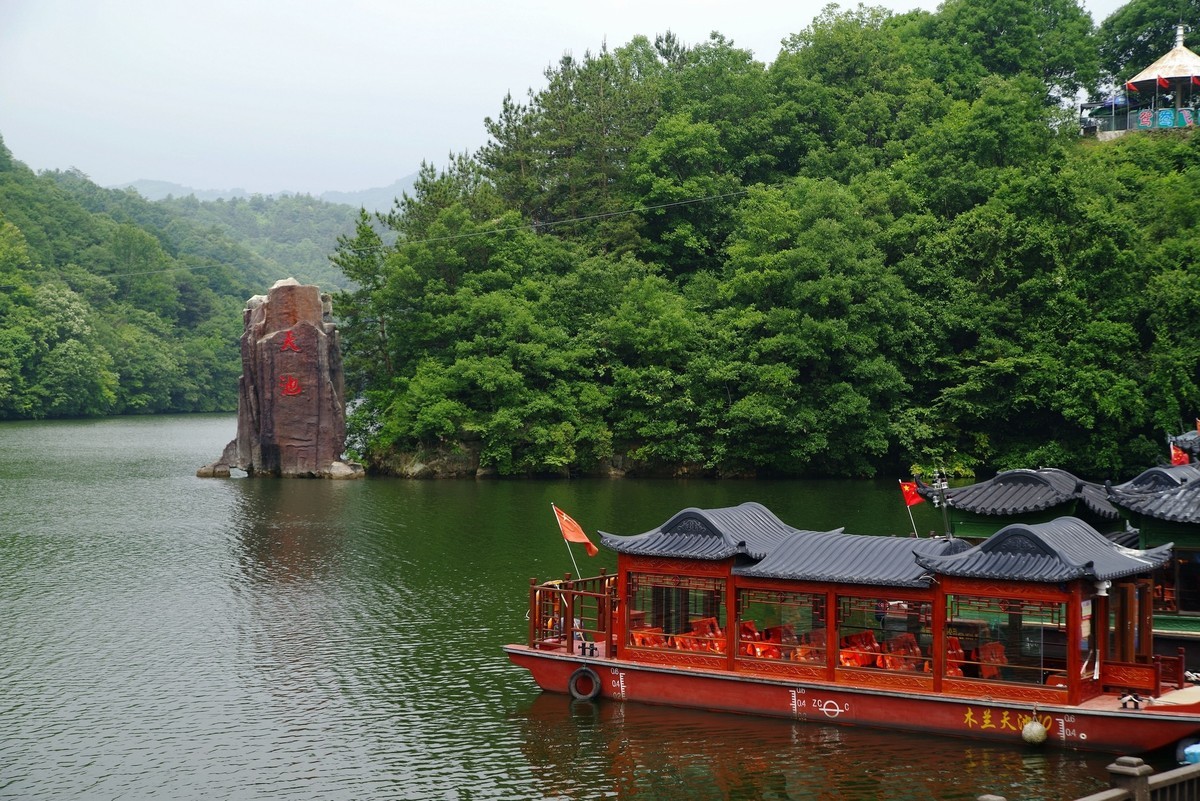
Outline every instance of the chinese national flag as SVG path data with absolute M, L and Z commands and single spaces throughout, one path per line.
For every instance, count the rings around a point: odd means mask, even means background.
M 1192 86 L 1200 86 L 1200 77 L 1195 76 L 1191 76 L 1190 79 Z
M 1170 445 L 1171 465 L 1182 465 L 1189 464 L 1190 459 L 1187 453 L 1173 444 Z
M 905 503 L 908 507 L 924 502 L 925 499 L 919 495 L 916 482 L 905 482 L 901 481 L 900 486 Z
M 1156 80 L 1159 87 L 1165 89 L 1169 87 L 1169 83 L 1167 79 L 1160 76 L 1156 76 Z
M 592 543 L 578 523 L 552 503 L 553 509 L 565 541 L 583 544 L 589 556 L 596 556 L 599 549 Z
M 1128 81 L 1124 84 L 1127 91 L 1136 92 L 1138 91 L 1136 85 L 1132 81 Z

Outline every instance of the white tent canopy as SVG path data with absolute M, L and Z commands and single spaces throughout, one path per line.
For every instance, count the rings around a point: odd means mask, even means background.
M 1156 81 L 1159 77 L 1167 80 L 1188 79 L 1193 76 L 1200 77 L 1200 56 L 1183 45 L 1183 26 L 1179 26 L 1177 30 L 1175 47 L 1170 51 L 1137 74 L 1129 81 L 1135 84 Z

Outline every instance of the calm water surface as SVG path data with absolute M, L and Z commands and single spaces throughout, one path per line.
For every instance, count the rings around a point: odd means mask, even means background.
M 524 606 L 529 577 L 550 578 L 574 569 L 549 507 L 555 501 L 588 529 L 627 534 L 649 530 L 685 506 L 722 506 L 758 499 L 794 526 L 901 534 L 912 528 L 894 477 L 876 482 L 411 482 L 380 479 L 346 482 L 194 477 L 235 435 L 236 419 L 222 415 L 0 425 L 0 799 L 891 799 L 946 801 L 995 792 L 1016 799 L 1067 799 L 1105 787 L 1105 757 L 614 703 L 582 704 L 539 692 L 525 673 L 509 664 L 499 647 L 525 637 Z M 616 567 L 613 554 L 578 555 L 585 573 Z M 931 509 L 914 507 L 921 533 L 939 526 Z

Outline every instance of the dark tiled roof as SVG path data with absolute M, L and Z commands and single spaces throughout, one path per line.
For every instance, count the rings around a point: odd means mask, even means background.
M 1114 503 L 1133 512 L 1155 519 L 1179 523 L 1200 524 L 1200 480 L 1185 483 L 1174 488 L 1151 492 L 1122 491 L 1119 487 L 1112 487 L 1112 498 Z
M 599 531 L 602 544 L 619 553 L 661 557 L 720 560 L 740 555 L 759 560 L 780 541 L 799 530 L 785 524 L 760 503 L 748 502 L 735 507 L 704 510 L 691 507 L 682 511 L 657 528 L 639 535 L 619 536 Z
M 1076 518 L 1062 517 L 1048 523 L 1016 524 L 1005 527 L 981 544 L 953 556 L 918 555 L 917 561 L 929 570 L 946 575 L 986 579 L 1056 582 L 1084 578 L 1107 580 L 1147 572 L 1164 564 L 1170 559 L 1171 544 L 1144 551 L 1118 547 L 1086 523 Z
M 915 553 L 946 554 L 969 548 L 968 544 L 961 540 L 948 538 L 918 539 L 846 534 L 838 532 L 799 532 L 788 537 L 758 564 L 733 568 L 735 574 L 747 576 L 841 583 L 923 587 L 928 585 L 928 571 L 919 565 L 914 557 Z
M 1118 545 L 1130 548 L 1136 548 L 1140 542 L 1140 529 L 1131 527 L 1127 523 L 1125 529 L 1119 531 L 1107 532 L 1103 532 L 1105 538 Z
M 1036 470 L 1024 469 L 1005 471 L 986 481 L 966 486 L 947 489 L 945 493 L 950 506 L 977 514 L 1001 516 L 1043 511 L 1078 500 L 1082 502 L 1088 511 L 1103 519 L 1115 519 L 1119 517 L 1118 511 L 1108 500 L 1106 489 L 1101 485 L 1079 479 L 1068 472 L 1057 468 L 1040 468 Z M 938 492 L 927 485 L 918 484 L 918 492 L 927 499 L 932 500 Z
M 1190 456 L 1193 460 L 1200 459 L 1200 420 L 1198 420 L 1198 430 L 1191 431 L 1187 431 L 1179 435 L 1169 437 L 1169 443 L 1174 444 Z
M 1161 466 L 1148 469 L 1131 480 L 1119 485 L 1115 485 L 1112 489 L 1120 493 L 1145 492 L 1158 492 L 1163 490 L 1172 489 L 1186 483 L 1200 480 L 1200 467 L 1194 464 Z

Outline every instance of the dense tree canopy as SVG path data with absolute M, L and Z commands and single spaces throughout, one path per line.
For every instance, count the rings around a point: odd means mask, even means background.
M 177 411 L 228 411 L 236 408 L 240 357 L 241 311 L 248 296 L 261 293 L 291 272 L 243 247 L 209 222 L 199 226 L 164 203 L 149 203 L 133 192 L 101 189 L 77 171 L 32 173 L 0 144 L 0 419 L 68 417 Z
M 1070 116 L 1076 91 L 1097 91 L 1103 60 L 1091 19 L 1077 0 L 947 0 L 936 13 L 829 7 L 805 29 L 786 37 L 776 61 L 765 65 L 718 34 L 690 47 L 669 33 L 559 62 L 520 103 L 505 97 L 483 149 L 441 171 L 426 167 L 415 191 L 389 218 L 361 219 L 358 235 L 343 239 L 336 259 L 360 285 L 341 297 L 355 389 L 364 398 L 355 415 L 356 446 L 371 463 L 384 467 L 399 454 L 449 452 L 476 443 L 482 466 L 506 474 L 587 472 L 609 465 L 650 472 L 738 475 L 864 475 L 934 463 L 961 469 L 1054 465 L 1104 477 L 1140 469 L 1161 456 L 1161 441 L 1200 409 L 1200 345 L 1187 310 L 1196 297 L 1194 213 L 1200 146 L 1187 132 L 1133 136 L 1111 143 L 1080 140 Z

